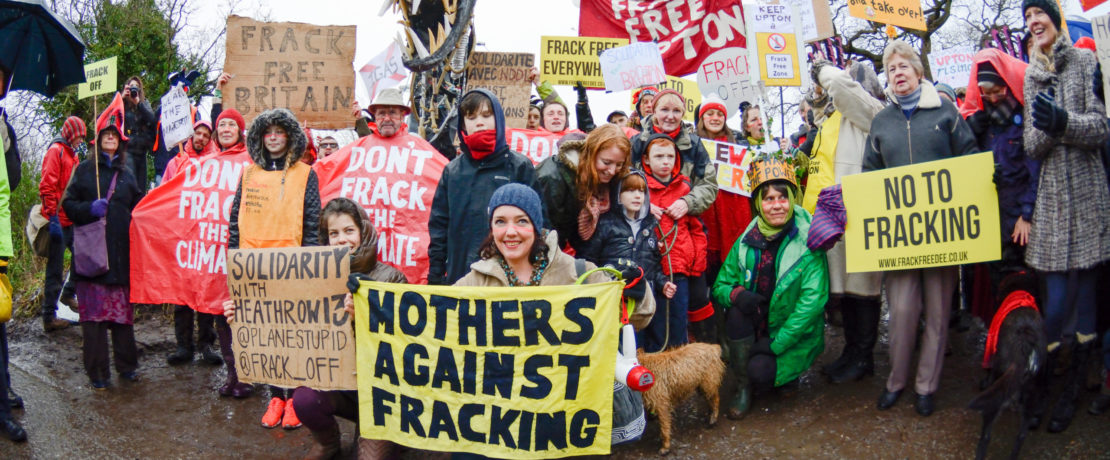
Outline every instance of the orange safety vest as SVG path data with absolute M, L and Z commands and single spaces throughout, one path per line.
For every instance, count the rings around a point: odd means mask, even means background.
M 301 162 L 296 162 L 286 170 L 268 171 L 257 165 L 251 165 L 243 175 L 238 219 L 240 240 L 239 248 L 264 248 L 293 247 L 302 246 L 304 205 L 304 197 L 311 167 Z

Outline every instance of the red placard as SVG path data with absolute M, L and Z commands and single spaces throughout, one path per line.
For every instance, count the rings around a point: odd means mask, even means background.
M 333 198 L 343 197 L 352 199 L 366 210 L 371 223 L 378 231 L 378 260 L 391 265 L 403 272 L 411 283 L 426 284 L 429 267 L 428 247 L 430 238 L 428 229 L 433 199 L 440 177 L 448 161 L 421 137 L 402 132 L 390 138 L 382 138 L 376 135 L 367 136 L 316 162 L 313 167 L 319 179 L 321 200 L 324 205 Z
M 133 210 L 130 232 L 130 272 L 131 302 L 138 303 L 187 305 L 202 313 L 223 314 L 222 303 L 229 298 L 226 271 L 227 244 L 230 209 L 243 169 L 252 162 L 241 144 L 238 148 L 188 161 L 174 177 L 149 192 Z
M 723 47 L 746 47 L 745 26 L 741 4 L 738 0 L 706 0 L 699 2 L 653 2 L 649 4 L 636 0 L 581 0 L 579 34 L 583 36 L 627 38 L 634 42 L 645 42 L 656 41 L 659 45 L 667 75 L 682 76 L 696 72 L 702 57 L 706 56 Z

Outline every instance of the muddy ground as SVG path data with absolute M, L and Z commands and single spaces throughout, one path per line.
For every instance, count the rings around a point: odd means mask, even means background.
M 197 363 L 176 367 L 167 366 L 164 358 L 174 347 L 171 321 L 161 308 L 141 307 L 135 331 L 139 342 L 141 383 L 129 384 L 114 378 L 110 391 L 94 392 L 82 370 L 80 330 L 75 327 L 46 336 L 35 319 L 9 323 L 12 383 L 27 405 L 14 413 L 29 433 L 29 442 L 17 445 L 0 439 L 0 458 L 301 458 L 313 443 L 307 430 L 264 429 L 258 425 L 266 402 L 259 395 L 243 400 L 220 398 L 215 391 L 225 378 L 223 368 Z M 671 459 L 771 458 L 972 458 L 980 427 L 980 415 L 965 408 L 976 392 L 981 370 L 982 327 L 975 325 L 967 332 L 953 332 L 935 414 L 924 419 L 914 412 L 909 392 L 888 412 L 874 409 L 888 369 L 884 336 L 879 347 L 877 375 L 852 384 L 832 386 L 814 369 L 804 375 L 797 390 L 767 395 L 757 400 L 749 417 L 737 422 L 724 418 L 714 427 L 707 427 L 708 405 L 697 396 L 677 409 Z M 1031 433 L 1026 441 L 1023 458 L 1072 459 L 1110 458 L 1110 416 L 1094 417 L 1085 412 L 1094 392 L 1082 396 L 1080 413 L 1065 434 Z M 644 439 L 632 445 L 615 447 L 612 457 L 620 459 L 656 457 L 660 442 L 658 424 L 651 420 Z M 990 457 L 1005 458 L 1016 429 L 1018 416 L 1011 411 L 998 423 Z M 827 348 L 818 365 L 834 360 L 842 345 L 839 329 L 827 328 Z M 353 458 L 354 423 L 342 422 L 345 458 Z M 722 404 L 732 395 L 730 378 L 722 386 Z

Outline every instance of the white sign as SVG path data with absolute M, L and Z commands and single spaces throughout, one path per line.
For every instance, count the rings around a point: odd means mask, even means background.
M 748 64 L 749 56 L 745 48 L 731 47 L 718 50 L 702 61 L 698 68 L 697 75 L 698 88 L 703 96 L 715 95 L 730 107 L 738 107 L 740 102 L 744 101 L 755 102 L 759 96 L 760 91 L 752 81 Z
M 1092 23 L 1092 28 L 1093 34 L 1096 44 L 1096 54 L 1102 67 L 1104 94 L 1110 94 L 1110 62 L 1110 14 L 1093 18 Z
M 358 72 L 368 93 L 371 101 L 375 98 L 380 90 L 397 87 L 408 76 L 409 72 L 404 66 L 402 60 L 402 51 L 397 42 L 392 42 L 387 48 L 364 65 Z
M 174 86 L 161 99 L 161 124 L 162 134 L 165 144 L 169 148 L 188 139 L 193 133 L 191 109 L 188 97 L 180 86 Z
M 928 55 L 931 69 L 935 81 L 946 84 L 954 88 L 967 87 L 973 65 L 974 49 L 963 47 L 934 51 Z
M 666 81 L 666 75 L 658 45 L 651 42 L 637 42 L 630 45 L 607 49 L 600 54 L 600 62 L 606 91 L 611 92 L 629 90 L 644 86 L 652 85 Z

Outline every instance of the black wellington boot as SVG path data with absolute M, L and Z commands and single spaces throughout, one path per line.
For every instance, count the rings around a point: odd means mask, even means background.
M 1067 429 L 1076 413 L 1078 399 L 1084 388 L 1092 341 L 1075 345 L 1072 355 L 1072 359 L 1067 373 L 1065 386 L 1052 412 L 1047 431 L 1051 433 L 1060 433 Z
M 877 299 L 853 299 L 843 311 L 854 310 L 853 317 L 855 324 L 853 328 L 855 351 L 854 360 L 838 372 L 831 375 L 831 382 L 836 383 L 841 383 L 858 380 L 866 376 L 874 375 L 874 362 L 873 351 L 877 341 L 878 323 L 881 310 L 881 301 Z

